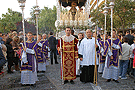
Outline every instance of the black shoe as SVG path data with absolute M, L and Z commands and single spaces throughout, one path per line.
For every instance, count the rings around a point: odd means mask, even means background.
M 117 83 L 119 83 L 119 81 L 114 79 L 112 80 L 115 81 Z
M 43 73 L 45 73 L 45 71 L 40 71 Z
M 55 64 L 59 64 L 57 61 Z
M 103 74 L 101 71 L 99 74 Z
M 68 80 L 66 80 L 65 79 L 64 84 L 68 83 Z
M 80 77 L 80 75 L 76 75 L 76 77 Z
M 73 80 L 70 80 L 71 85 L 72 84 L 75 84 Z
M 21 86 L 26 86 L 26 84 L 21 84 Z
M 36 84 L 30 84 L 30 86 L 36 87 Z
M 31 86 L 31 84 L 25 84 L 25 86 Z
M 9 74 L 13 73 L 13 71 L 8 71 Z
M 106 83 L 107 82 L 110 82 L 111 80 L 112 79 L 107 79 Z

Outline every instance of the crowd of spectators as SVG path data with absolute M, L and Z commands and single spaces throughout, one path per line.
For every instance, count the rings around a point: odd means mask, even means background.
M 11 74 L 12 73 L 14 72 L 12 71 L 19 71 L 20 69 L 20 57 L 19 59 L 21 52 L 21 46 L 22 48 L 21 44 L 23 43 L 23 33 L 21 32 L 19 32 L 19 34 L 15 31 L 12 32 L 7 34 L 2 34 L 4 33 L 0 32 L 0 44 L 2 52 L 0 52 L 1 55 L 5 55 L 4 56 L 5 59 L 3 60 L 7 61 L 8 72 L 7 70 L 7 72 Z M 5 63 L 2 63 L 4 64 L 0 66 L 0 75 L 4 73 L 2 70 L 4 65 L 5 65 L 6 61 Z M 3 58 L 1 57 L 0 63 L 1 63 Z

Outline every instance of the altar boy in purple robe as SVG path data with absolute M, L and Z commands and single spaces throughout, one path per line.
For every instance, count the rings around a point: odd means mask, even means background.
M 120 54 L 121 54 L 122 49 L 121 45 L 121 41 L 117 38 L 116 37 L 116 32 L 117 31 L 113 30 L 113 37 L 112 35 L 113 44 L 111 43 L 111 39 L 108 39 L 106 43 L 105 44 L 105 48 L 104 55 L 106 55 L 105 67 L 103 73 L 102 77 L 108 80 L 106 81 L 109 82 L 111 81 L 111 79 L 117 83 L 119 83 L 118 79 L 119 75 L 119 57 L 118 59 L 119 55 Z
M 99 44 L 101 48 L 99 50 L 99 65 L 98 70 L 99 74 L 102 74 L 104 69 L 105 64 L 105 60 L 106 56 L 105 58 L 104 53 L 105 47 L 104 46 L 104 39 L 105 38 L 105 41 L 106 42 L 106 37 L 103 36 L 105 35 L 103 35 L 102 39 L 103 39 L 103 40 L 100 40 L 99 43 Z
M 42 40 L 44 41 L 42 49 L 43 54 L 45 57 L 46 66 L 49 65 L 49 60 L 48 62 L 49 58 L 50 54 L 49 56 L 50 46 L 48 40 L 46 38 L 47 34 L 46 36 L 45 32 L 42 36 Z
M 38 46 L 37 52 L 36 52 L 38 63 L 38 71 L 41 72 L 45 72 L 46 70 L 46 61 L 48 58 L 48 50 L 47 45 L 48 47 L 48 41 L 44 39 L 41 40 L 42 36 L 40 35 L 38 35 L 38 37 L 40 41 L 40 42 L 42 45 L 42 47 Z
M 23 43 L 22 50 L 21 65 L 21 84 L 24 85 L 33 85 L 37 82 L 35 81 L 38 81 L 37 76 L 37 71 L 36 69 L 37 67 L 36 63 L 36 59 L 35 55 L 37 54 L 35 54 L 37 47 L 38 46 L 42 45 L 38 43 L 39 41 L 40 40 L 36 41 L 38 42 L 32 41 L 32 38 L 33 36 L 31 32 L 28 32 L 27 36 L 26 47 L 26 49 Z

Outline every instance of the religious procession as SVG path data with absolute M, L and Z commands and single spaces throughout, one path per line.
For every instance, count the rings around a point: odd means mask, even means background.
M 135 1 L 129 0 L 118 1 L 114 0 L 56 0 L 56 5 L 51 9 L 44 6 L 44 9 L 40 10 L 38 0 L 36 0 L 36 6 L 33 6 L 31 14 L 32 18 L 27 21 L 24 16 L 24 12 L 26 0 L 18 0 L 19 6 L 23 12 L 21 13 L 8 9 L 8 13 L 2 15 L 1 22 L 2 26 L 0 26 L 0 86 L 1 90 L 28 90 L 30 89 L 35 90 L 39 89 L 40 90 L 135 90 L 135 25 L 135 17 L 134 19 L 135 11 Z M 13 18 L 14 24 L 12 22 L 12 26 L 4 21 Z M 129 13 L 133 14 L 129 18 L 124 18 L 130 14 Z M 124 3 L 123 7 L 118 5 L 121 3 Z M 130 5 L 130 7 L 125 7 L 126 5 Z M 16 20 L 20 18 L 21 22 Z M 124 15 L 125 17 L 120 16 L 120 14 Z M 34 21 L 29 21 L 35 18 Z M 123 10 L 119 12 L 120 8 Z M 125 20 L 125 22 L 122 21 Z

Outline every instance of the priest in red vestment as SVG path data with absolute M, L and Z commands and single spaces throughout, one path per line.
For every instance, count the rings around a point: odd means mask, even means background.
M 76 79 L 76 61 L 78 58 L 78 51 L 77 46 L 78 40 L 72 35 L 71 34 L 71 28 L 69 27 L 67 27 L 65 31 L 66 33 L 67 34 L 63 36 L 59 39 L 61 40 L 58 40 L 58 48 L 60 48 L 60 50 L 62 53 L 62 58 L 61 77 L 64 81 L 64 84 L 68 83 L 68 80 L 70 80 L 70 83 L 73 84 L 74 84 L 74 81 L 72 80 Z

